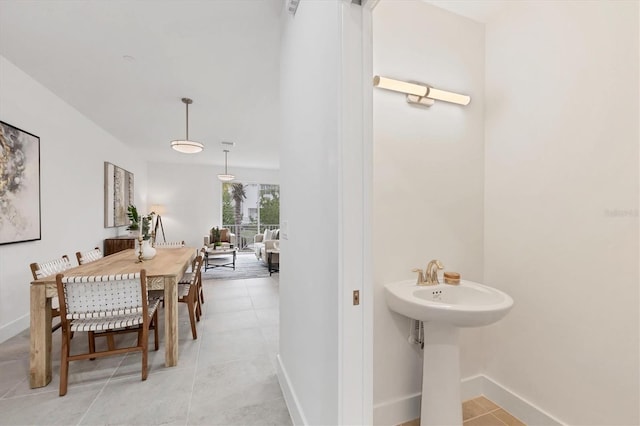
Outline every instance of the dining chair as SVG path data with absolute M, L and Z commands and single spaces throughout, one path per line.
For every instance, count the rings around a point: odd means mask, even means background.
M 186 273 L 182 277 L 179 282 L 179 284 L 190 284 L 192 277 L 193 272 L 196 268 L 196 258 L 192 263 L 192 272 Z M 201 276 L 198 281 L 197 293 L 199 298 L 198 305 L 199 311 L 201 312 L 200 304 L 204 304 L 204 297 L 202 281 Z M 198 253 L 204 258 L 206 254 L 207 247 L 202 247 Z M 201 272 L 198 273 L 201 274 Z
M 64 255 L 60 258 L 59 258 L 44 262 L 35 262 L 30 264 L 30 268 L 34 279 L 35 280 L 62 272 L 72 267 L 72 266 L 67 255 Z M 52 319 L 60 316 L 59 301 L 57 297 L 52 297 Z M 61 327 L 61 323 L 59 322 L 52 326 L 52 332 L 54 332 Z
M 178 241 L 173 241 L 171 242 L 155 242 L 154 247 L 157 248 L 182 248 L 186 245 L 184 241 L 176 242 Z
M 95 247 L 95 249 L 89 251 L 83 252 L 76 252 L 76 256 L 78 261 L 78 264 L 81 265 L 92 262 L 104 257 L 99 247 Z
M 193 270 L 190 275 L 190 279 L 189 283 L 178 283 L 178 302 L 186 303 L 188 307 L 190 321 L 191 323 L 192 336 L 194 340 L 197 339 L 196 320 L 200 322 L 201 311 L 198 292 L 199 292 L 201 284 L 201 270 L 203 259 L 203 255 L 198 255 L 194 262 Z
M 56 275 L 57 292 L 61 302 L 60 306 L 62 327 L 62 335 L 59 395 L 63 396 L 67 393 L 69 362 L 134 352 L 142 352 L 142 380 L 146 380 L 148 373 L 148 342 L 150 325 L 152 321 L 157 325 L 157 313 L 158 301 L 147 302 L 146 271 L 143 269 L 137 273 L 96 276 L 65 276 L 61 274 Z M 138 332 L 137 345 L 111 349 L 95 352 L 95 332 L 104 335 L 114 335 L 132 332 Z M 85 331 L 89 333 L 89 352 L 70 355 L 70 334 L 77 331 Z M 154 334 L 156 351 L 158 348 L 157 326 Z

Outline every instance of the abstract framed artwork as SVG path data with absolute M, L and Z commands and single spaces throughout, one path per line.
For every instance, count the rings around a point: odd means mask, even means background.
M 39 137 L 4 122 L 0 121 L 0 245 L 23 242 L 41 240 L 40 175 L 40 141 Z
M 108 162 L 104 162 L 105 216 L 105 228 L 124 226 L 129 224 L 129 220 L 127 216 L 127 209 L 129 205 L 133 204 L 134 192 L 134 174 Z

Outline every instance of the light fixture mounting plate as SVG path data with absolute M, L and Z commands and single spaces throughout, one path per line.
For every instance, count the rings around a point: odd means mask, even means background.
M 193 103 L 193 100 L 189 98 L 185 98 L 187 97 L 183 98 L 182 97 L 182 101 L 183 103 L 188 105 Z

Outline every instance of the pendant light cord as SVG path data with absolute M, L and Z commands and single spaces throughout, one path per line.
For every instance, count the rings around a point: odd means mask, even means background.
M 188 128 L 189 120 L 189 112 L 188 107 L 189 109 L 189 103 L 186 103 L 186 139 L 188 142 L 189 138 L 189 126 Z

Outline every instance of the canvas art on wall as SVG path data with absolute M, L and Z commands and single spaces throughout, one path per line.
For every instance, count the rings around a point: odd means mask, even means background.
M 8 124 L 0 120 L 0 244 L 6 244 L 37 240 L 41 240 L 40 193 L 40 164 L 39 137 Z
M 105 227 L 115 227 L 129 225 L 129 220 L 127 216 L 127 210 L 128 206 L 134 203 L 134 174 L 108 162 L 104 162 L 105 184 Z

